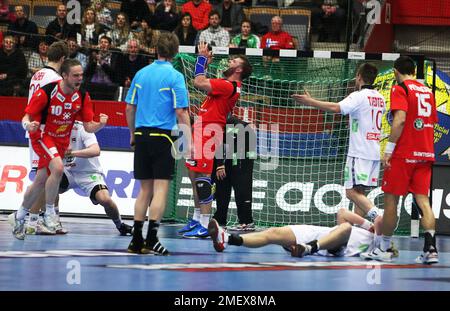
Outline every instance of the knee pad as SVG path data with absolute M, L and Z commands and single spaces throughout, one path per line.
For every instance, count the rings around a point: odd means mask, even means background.
M 199 178 L 195 178 L 195 183 L 200 204 L 207 204 L 213 201 L 213 188 L 214 188 L 210 177 L 197 177 Z

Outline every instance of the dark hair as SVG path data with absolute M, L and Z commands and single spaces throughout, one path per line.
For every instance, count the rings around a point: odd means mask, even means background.
M 56 62 L 60 61 L 62 57 L 68 58 L 69 56 L 69 50 L 67 45 L 66 42 L 62 41 L 58 41 L 51 44 L 48 49 L 47 56 L 48 57 L 48 61 L 52 62 Z
M 245 80 L 246 79 L 251 75 L 252 71 L 252 67 L 248 59 L 245 55 L 237 55 L 236 58 L 240 58 L 243 61 L 241 66 L 242 66 L 241 80 Z
M 179 40 L 177 36 L 173 33 L 167 33 L 162 33 L 161 34 L 157 42 L 157 53 L 159 57 L 162 57 L 170 59 L 174 58 L 177 53 L 178 53 L 179 45 Z
M 66 59 L 62 64 L 60 69 L 61 75 L 65 73 L 66 74 L 68 75 L 70 72 L 71 68 L 77 66 L 81 66 L 81 64 L 79 60 L 75 59 Z
M 98 40 L 99 44 L 101 39 L 105 39 L 110 43 L 108 44 L 112 44 L 112 40 L 111 37 L 110 37 L 106 35 L 102 35 Z
M 394 67 L 400 74 L 407 75 L 414 75 L 415 73 L 415 64 L 412 58 L 411 58 L 407 56 L 400 56 L 394 63 Z
M 373 84 L 378 74 L 378 70 L 377 67 L 372 64 L 368 63 L 364 63 L 359 66 L 359 67 L 357 71 L 357 74 L 361 75 L 361 76 L 363 80 L 366 84 L 371 85 Z
M 215 15 L 216 15 L 220 18 L 218 19 L 221 19 L 221 17 L 220 13 L 216 10 L 212 9 L 214 10 L 211 10 L 208 16 L 209 18 Z
M 251 28 L 252 28 L 252 24 L 250 20 L 246 18 L 244 18 L 241 22 L 241 26 L 245 23 L 249 23 Z

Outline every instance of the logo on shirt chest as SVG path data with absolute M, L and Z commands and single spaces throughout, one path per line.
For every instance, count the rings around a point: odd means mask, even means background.
M 423 119 L 419 118 L 415 119 L 414 123 L 414 127 L 417 131 L 421 131 L 424 127 L 424 123 Z
M 67 110 L 71 110 L 72 108 L 72 103 L 64 103 L 64 109 Z

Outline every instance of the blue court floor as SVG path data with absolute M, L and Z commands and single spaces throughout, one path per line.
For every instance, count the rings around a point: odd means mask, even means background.
M 16 240 L 13 236 L 5 215 L 0 215 L 0 290 L 76 290 L 191 291 L 309 291 L 349 290 L 378 291 L 402 290 L 429 291 L 450 290 L 450 237 L 438 237 L 438 247 L 440 251 L 440 264 L 432 266 L 415 264 L 414 259 L 419 255 L 423 239 L 397 238 L 395 242 L 400 250 L 400 256 L 395 262 L 388 264 L 379 264 L 354 258 L 327 258 L 321 257 L 293 258 L 279 246 L 269 246 L 257 249 L 230 246 L 222 253 L 215 253 L 210 240 L 188 240 L 177 237 L 176 231 L 182 225 L 163 225 L 160 231 L 160 239 L 171 252 L 171 256 L 165 257 L 150 255 L 135 255 L 125 252 L 131 237 L 119 237 L 111 221 L 104 219 L 62 218 L 63 225 L 70 231 L 66 236 L 27 236 L 25 241 Z

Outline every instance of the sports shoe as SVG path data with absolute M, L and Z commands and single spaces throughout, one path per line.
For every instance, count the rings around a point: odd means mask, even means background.
M 291 256 L 293 257 L 297 257 L 301 258 L 305 256 L 310 254 L 311 250 L 311 246 L 306 244 L 301 243 L 303 244 L 298 244 L 291 246 Z
M 59 220 L 55 229 L 55 233 L 58 235 L 63 235 L 68 233 L 68 230 L 62 227 L 62 224 Z
M 158 241 L 156 243 L 152 244 L 148 243 L 150 242 L 145 241 L 141 251 L 142 254 L 152 254 L 157 255 L 168 256 L 169 255 L 169 251 Z
M 131 253 L 141 254 L 141 251 L 144 245 L 144 240 L 142 236 L 142 235 L 137 237 L 135 236 L 134 235 L 127 249 L 128 252 Z
M 200 226 L 200 222 L 195 220 L 191 219 L 183 228 L 177 231 L 179 235 L 180 234 L 183 234 L 192 230 L 198 226 L 199 224 Z
M 393 257 L 394 257 L 394 254 L 391 249 L 387 249 L 386 251 L 382 251 L 379 247 L 375 247 L 371 252 L 365 252 L 360 254 L 360 257 L 367 260 L 374 260 L 386 262 L 391 262 Z
M 124 223 L 122 223 L 120 227 L 118 229 L 120 233 L 120 236 L 125 236 L 134 234 L 133 233 L 133 227 Z
M 424 252 L 418 257 L 417 257 L 415 261 L 418 263 L 427 264 L 434 264 L 439 262 L 438 253 L 435 251 L 426 251 L 428 252 Z
M 256 230 L 255 224 L 254 223 L 251 223 L 247 224 L 240 224 L 236 226 L 230 228 L 230 231 L 250 232 L 252 232 Z
M 26 234 L 29 235 L 55 235 L 57 231 L 49 229 L 41 218 L 37 222 L 33 223 L 28 222 L 26 225 Z
M 208 232 L 209 231 L 200 224 L 198 224 L 194 229 L 184 234 L 183 237 L 188 238 L 206 238 L 209 236 Z
M 214 218 L 209 222 L 208 227 L 208 232 L 211 237 L 213 244 L 214 248 L 217 252 L 221 252 L 227 247 L 229 234 L 228 236 L 228 234 L 225 230 L 220 227 L 217 221 Z
M 55 231 L 58 226 L 59 220 L 59 218 L 57 214 L 50 215 L 46 214 L 44 214 L 43 218 L 45 226 L 50 229 L 50 230 Z
M 25 222 L 24 220 L 20 221 L 16 219 L 16 211 L 8 216 L 8 221 L 13 228 L 13 230 L 12 232 L 15 237 L 20 240 L 24 240 L 25 238 Z

